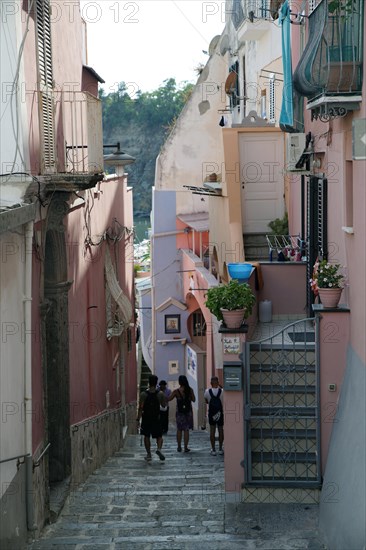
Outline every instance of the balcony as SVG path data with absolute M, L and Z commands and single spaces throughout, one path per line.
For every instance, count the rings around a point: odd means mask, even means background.
M 67 92 L 61 94 L 61 98 L 63 114 L 63 119 L 64 135 L 66 151 L 65 163 L 67 172 L 80 173 L 94 173 L 103 171 L 103 148 L 102 125 L 102 112 L 101 101 L 97 98 L 89 93 L 85 92 Z
M 270 0 L 247 0 L 244 2 L 233 2 L 233 9 L 232 18 L 234 26 L 237 30 L 237 36 L 239 43 L 246 41 L 257 41 L 270 29 L 270 25 L 274 22 L 271 17 L 270 4 Z
M 40 171 L 43 177 L 41 180 L 48 186 L 54 190 L 56 184 L 58 190 L 67 191 L 86 189 L 92 187 L 103 178 L 103 148 L 102 125 L 102 112 L 100 100 L 87 92 L 69 91 L 41 90 L 39 95 L 40 135 Z
M 363 27 L 363 0 L 323 0 L 309 16 L 308 41 L 294 74 L 294 85 L 299 94 L 308 98 L 307 109 L 311 110 L 312 118 L 328 121 L 333 118 L 347 115 L 347 113 L 358 109 L 362 98 Z

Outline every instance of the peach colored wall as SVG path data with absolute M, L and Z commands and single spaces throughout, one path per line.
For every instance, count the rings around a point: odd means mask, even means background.
M 193 251 L 198 257 L 200 254 L 200 237 L 202 240 L 202 246 L 203 252 L 208 248 L 209 244 L 209 231 L 197 232 L 190 229 L 189 233 L 177 235 L 177 249 L 193 249 L 193 242 L 194 240 L 195 250 Z M 183 230 L 189 226 L 177 218 L 176 226 L 177 230 Z M 194 232 L 194 238 L 192 237 Z
M 350 315 L 348 311 L 339 311 L 341 312 L 323 310 L 319 314 L 321 319 L 320 324 L 320 407 L 321 433 L 321 457 L 322 473 L 324 474 L 327 458 L 330 439 L 337 408 L 343 379 L 346 368 L 347 354 L 347 344 L 349 337 L 350 319 Z M 336 391 L 329 391 L 329 384 L 336 384 Z

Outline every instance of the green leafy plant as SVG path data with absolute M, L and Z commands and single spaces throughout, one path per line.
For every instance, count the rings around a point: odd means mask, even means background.
M 289 231 L 288 226 L 288 216 L 286 212 L 283 218 L 277 218 L 268 223 L 268 225 L 271 230 L 273 235 L 288 235 Z
M 355 0 L 330 0 L 328 4 L 328 10 L 330 14 L 338 15 L 343 14 L 351 13 L 355 5 Z
M 251 314 L 256 300 L 255 296 L 250 286 L 245 283 L 240 283 L 234 279 L 227 283 L 229 284 L 216 286 L 209 289 L 206 295 L 206 300 L 205 305 L 216 318 L 221 321 L 223 320 L 221 309 L 226 309 L 230 311 L 238 309 L 245 309 L 244 318 L 248 318 Z

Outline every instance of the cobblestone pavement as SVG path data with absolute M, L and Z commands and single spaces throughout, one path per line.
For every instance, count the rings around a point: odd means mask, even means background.
M 91 550 L 194 550 L 234 550 L 238 549 L 287 550 L 304 549 L 319 550 L 325 548 L 317 530 L 317 506 L 304 505 L 270 504 L 266 505 L 226 502 L 224 487 L 224 456 L 210 456 L 209 449 L 209 437 L 207 431 L 196 431 L 191 433 L 190 443 L 191 453 L 177 453 L 175 435 L 172 430 L 164 440 L 165 461 L 160 461 L 154 451 L 151 464 L 144 460 L 145 453 L 139 436 L 128 436 L 125 447 L 111 458 L 84 483 L 71 493 L 57 522 L 46 527 L 41 538 L 28 546 L 28 550 L 60 549 Z

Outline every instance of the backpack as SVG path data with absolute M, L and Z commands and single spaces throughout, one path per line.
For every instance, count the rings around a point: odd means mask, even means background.
M 191 410 L 191 400 L 181 396 L 181 395 L 178 389 L 178 391 L 180 396 L 179 400 L 177 397 L 177 407 L 178 413 L 184 414 L 187 415 Z
M 220 419 L 223 412 L 222 402 L 220 398 L 222 391 L 220 387 L 216 396 L 215 396 L 212 390 L 213 389 L 209 389 L 210 399 L 209 404 L 209 408 L 208 412 L 209 416 L 214 422 L 218 422 Z
M 160 403 L 157 396 L 159 390 L 154 391 L 156 392 L 145 391 L 145 399 L 143 405 L 143 414 L 146 419 L 151 420 L 155 419 L 159 419 L 160 415 Z

